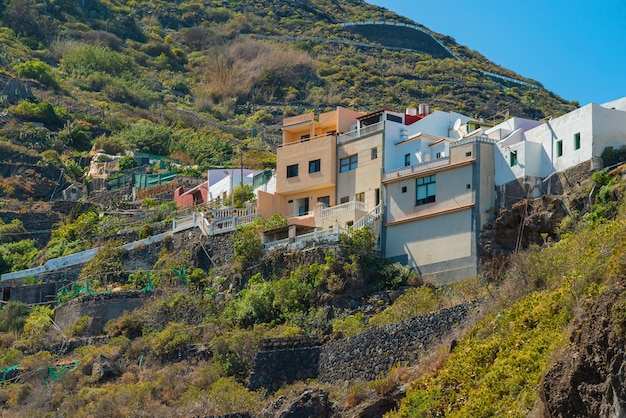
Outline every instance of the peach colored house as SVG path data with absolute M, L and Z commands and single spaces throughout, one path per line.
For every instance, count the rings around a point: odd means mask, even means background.
M 259 192 L 258 199 L 258 213 L 266 218 L 275 213 L 280 213 L 288 219 L 289 223 L 313 227 L 315 226 L 314 211 L 318 206 L 334 206 L 336 202 L 337 138 L 338 133 L 348 132 L 355 126 L 357 119 L 363 113 L 339 107 L 336 110 L 320 114 L 308 113 L 288 118 L 283 121 L 283 141 L 277 151 L 276 190 L 274 194 Z

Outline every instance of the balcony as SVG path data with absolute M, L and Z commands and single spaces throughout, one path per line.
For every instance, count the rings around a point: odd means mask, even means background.
M 376 133 L 384 129 L 384 121 L 375 124 L 352 131 L 342 134 L 337 135 L 337 145 L 341 145 L 357 140 L 362 137 L 368 135 Z
M 358 201 L 350 201 L 350 202 L 321 209 L 320 214 L 320 218 L 327 218 L 333 216 L 349 211 L 367 211 L 367 207 L 366 203 Z
M 422 163 L 404 167 L 397 169 L 388 171 L 383 174 L 383 181 L 391 180 L 396 178 L 403 177 L 409 175 L 426 171 L 436 168 L 448 165 L 450 164 L 450 160 L 449 156 L 444 158 L 441 158 Z

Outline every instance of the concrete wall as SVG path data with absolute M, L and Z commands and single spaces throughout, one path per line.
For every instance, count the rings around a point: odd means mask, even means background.
M 342 198 L 347 197 L 349 201 L 354 201 L 357 193 L 364 193 L 364 200 L 369 210 L 373 209 L 377 203 L 377 196 L 380 197 L 382 164 L 383 160 L 382 152 L 383 142 L 383 131 L 372 135 L 363 137 L 355 141 L 350 142 L 338 146 L 337 151 L 337 187 L 336 200 L 338 204 Z M 358 164 L 356 169 L 347 171 L 343 173 L 339 172 L 340 168 L 340 160 L 353 155 L 358 155 Z M 372 160 L 372 148 L 377 148 L 376 158 Z
M 55 309 L 55 315 L 54 319 L 57 325 L 64 331 L 68 329 L 82 316 L 88 316 L 91 320 L 90 334 L 95 335 L 101 333 L 105 324 L 110 320 L 120 317 L 125 311 L 129 312 L 144 305 L 150 295 L 136 291 L 131 292 L 126 292 L 92 295 L 84 296 L 70 301 L 63 305 L 59 306 Z
M 277 165 L 276 172 L 277 184 L 276 188 L 277 192 L 283 195 L 288 195 L 297 192 L 322 188 L 334 187 L 335 183 L 336 157 L 336 136 L 326 136 L 320 138 L 281 147 L 277 151 Z M 309 162 L 320 158 L 320 172 L 309 173 Z M 287 167 L 298 163 L 298 176 L 287 178 Z

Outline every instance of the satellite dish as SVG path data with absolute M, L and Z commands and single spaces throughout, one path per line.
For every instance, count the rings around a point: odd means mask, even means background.
M 460 129 L 461 125 L 462 122 L 460 118 L 457 118 L 455 122 L 454 123 L 453 127 L 454 131 L 458 131 Z

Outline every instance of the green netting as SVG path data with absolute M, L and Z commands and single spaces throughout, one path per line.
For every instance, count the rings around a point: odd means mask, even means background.
M 20 366 L 20 364 L 15 364 L 17 365 L 12 366 L 1 371 L 0 383 L 4 383 L 12 371 L 17 370 Z
M 174 180 L 177 176 L 177 171 L 171 171 L 166 173 L 156 174 L 149 174 L 133 173 L 133 183 L 136 187 L 141 188 L 148 188 L 157 186 L 168 183 Z
M 115 190 L 124 187 L 130 182 L 132 178 L 132 174 L 130 173 L 125 173 L 113 178 L 111 178 L 107 179 L 107 189 L 110 190 Z
M 90 288 L 90 284 L 88 280 L 87 280 L 84 286 L 82 286 L 76 282 L 72 283 L 71 290 L 66 287 L 62 288 L 57 294 L 57 300 L 59 304 L 64 303 L 77 297 L 81 295 L 96 294 Z
M 150 277 L 149 276 L 149 271 L 148 273 L 148 281 L 147 285 L 143 288 L 142 287 L 141 292 L 148 292 L 153 290 L 153 283 Z
M 188 286 L 188 280 L 185 272 L 185 268 L 183 265 L 180 270 L 174 269 L 173 270 L 174 273 L 179 277 L 180 277 L 182 282 L 184 286 Z
M 64 365 L 60 365 L 52 366 L 47 368 L 47 373 L 43 375 L 44 384 L 49 384 L 50 382 L 57 381 L 64 377 L 65 373 L 68 371 L 72 371 L 76 369 L 80 360 L 77 360 L 73 363 Z

